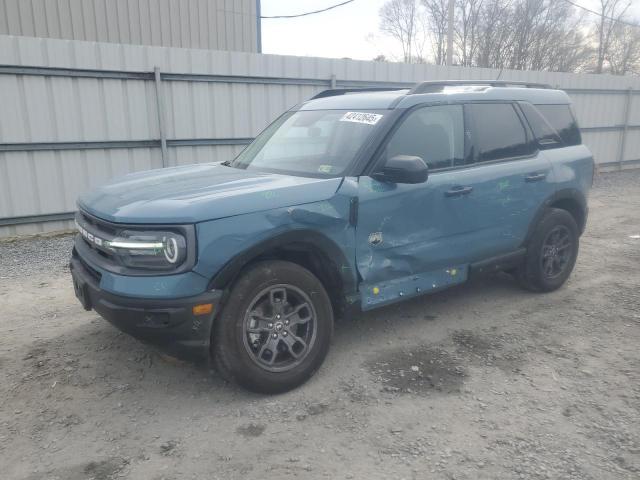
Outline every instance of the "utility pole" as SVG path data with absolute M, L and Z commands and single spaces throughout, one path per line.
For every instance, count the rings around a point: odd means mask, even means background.
M 261 0 L 256 0 L 256 4 L 257 38 L 257 53 L 262 53 L 262 34 L 261 11 Z
M 405 54 L 405 63 L 411 63 L 412 59 L 412 46 L 413 40 L 414 24 L 416 12 L 415 9 L 416 5 L 414 1 L 412 5 L 410 25 L 408 35 L 408 40 L 407 51 Z
M 447 49 L 446 64 L 449 66 L 453 64 L 453 42 L 454 22 L 455 0 L 449 0 L 448 9 L 448 21 L 447 44 Z

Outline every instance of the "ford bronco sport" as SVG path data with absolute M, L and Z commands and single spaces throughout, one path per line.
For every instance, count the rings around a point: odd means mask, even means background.
M 268 127 L 235 159 L 222 163 L 192 165 L 131 174 L 79 198 L 76 220 L 78 231 L 70 266 L 76 295 L 86 309 L 93 309 L 120 329 L 182 358 L 212 361 L 223 376 L 257 392 L 283 392 L 301 384 L 317 370 L 327 355 L 335 317 L 355 308 L 367 310 L 460 284 L 474 273 L 499 270 L 511 271 L 527 289 L 546 293 L 561 286 L 573 270 L 587 216 L 587 197 L 594 171 L 592 155 L 583 144 L 566 93 L 549 87 L 511 82 L 424 82 L 409 90 L 369 91 L 328 90 L 293 108 Z

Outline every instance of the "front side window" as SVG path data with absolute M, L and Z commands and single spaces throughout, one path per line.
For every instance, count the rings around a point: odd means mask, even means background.
M 536 107 L 542 114 L 550 124 L 559 134 L 566 146 L 573 146 L 582 144 L 580 131 L 569 105 L 565 104 L 563 105 L 536 105 Z
M 308 176 L 333 177 L 342 175 L 354 160 L 358 152 L 369 139 L 387 111 L 369 111 L 318 110 L 292 112 L 284 115 L 265 130 L 234 160 L 228 165 L 237 168 L 262 170 L 269 172 Z
M 477 161 L 482 162 L 492 161 L 534 154 L 535 146 L 527 138 L 526 131 L 513 105 L 509 103 L 479 103 L 469 105 L 475 136 L 475 145 L 478 151 Z
M 434 170 L 464 165 L 464 120 L 463 107 L 459 105 L 446 105 L 421 108 L 410 113 L 393 135 L 386 147 L 385 155 L 387 159 L 400 155 L 417 156 L 423 159 L 430 169 Z

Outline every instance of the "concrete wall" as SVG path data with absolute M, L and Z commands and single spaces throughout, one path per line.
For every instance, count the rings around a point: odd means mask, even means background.
M 36 233 L 69 227 L 77 196 L 88 189 L 129 172 L 175 165 L 224 160 L 234 157 L 250 139 L 281 113 L 333 84 L 339 87 L 406 85 L 425 79 L 496 79 L 498 70 L 280 56 L 18 37 L 0 36 L 0 223 L 0 236 Z M 601 167 L 614 168 L 636 165 L 640 159 L 640 78 L 536 72 L 503 71 L 501 79 L 551 83 L 570 92 L 585 140 Z M 158 83 L 153 68 L 159 68 Z M 163 137 L 168 145 L 163 155 Z

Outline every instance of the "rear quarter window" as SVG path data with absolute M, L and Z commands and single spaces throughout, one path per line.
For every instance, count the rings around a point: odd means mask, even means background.
M 570 146 L 579 145 L 582 143 L 580 131 L 574 116 L 569 105 L 564 104 L 562 105 L 536 105 L 537 110 L 542 114 L 549 123 L 558 133 L 563 141 L 565 146 Z
M 530 126 L 540 149 L 549 149 L 562 147 L 564 146 L 563 141 L 557 131 L 533 105 L 529 103 L 521 103 L 520 106 Z

